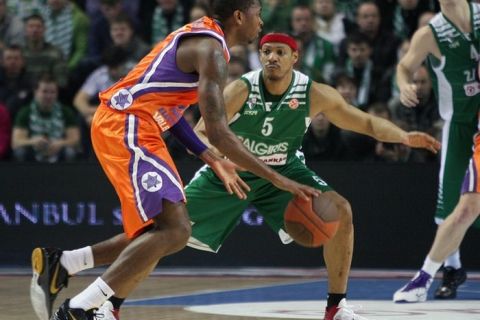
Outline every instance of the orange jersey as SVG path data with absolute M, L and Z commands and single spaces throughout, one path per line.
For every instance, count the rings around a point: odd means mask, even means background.
M 229 61 L 229 55 L 223 33 L 219 25 L 212 19 L 204 17 L 172 33 L 163 41 L 156 45 L 148 55 L 124 78 L 100 94 L 101 103 L 94 116 L 91 127 L 92 142 L 97 158 L 120 198 L 124 231 L 129 238 L 134 238 L 153 222 L 154 218 L 163 211 L 163 200 L 174 203 L 185 201 L 182 181 L 161 135 L 178 121 L 187 107 L 198 100 L 198 85 L 199 75 L 195 73 L 184 73 L 177 69 L 176 54 L 179 41 L 183 36 L 201 35 L 214 37 L 223 44 L 225 60 Z
M 480 114 L 479 112 L 478 125 L 478 131 L 474 137 L 474 149 L 472 157 L 470 160 L 464 180 L 462 186 L 461 194 L 471 192 L 480 193 L 480 182 L 479 178 L 480 168 Z
M 210 18 L 204 17 L 173 32 L 155 46 L 150 53 L 141 60 L 125 77 L 109 88 L 99 94 L 100 102 L 114 109 L 136 115 L 145 119 L 149 118 L 154 120 L 162 132 L 166 131 L 177 122 L 186 108 L 198 101 L 198 73 L 185 73 L 179 70 L 176 63 L 176 54 L 179 41 L 183 36 L 201 35 L 214 37 L 222 44 L 226 61 L 230 58 L 228 49 L 224 38 L 224 34 L 217 22 Z

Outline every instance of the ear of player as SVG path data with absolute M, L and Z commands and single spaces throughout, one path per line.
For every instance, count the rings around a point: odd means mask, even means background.
M 324 194 L 312 199 L 311 197 L 308 201 L 298 197 L 296 197 L 289 202 L 284 214 L 284 221 L 286 232 L 299 244 L 306 247 L 320 247 L 329 241 L 336 233 L 338 229 L 340 216 L 336 206 L 334 202 Z

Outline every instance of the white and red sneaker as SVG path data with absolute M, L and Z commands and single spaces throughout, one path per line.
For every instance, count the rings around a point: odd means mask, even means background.
M 107 300 L 104 304 L 102 304 L 98 310 L 95 313 L 96 316 L 103 315 L 102 320 L 119 320 L 119 310 L 114 308 L 111 302 Z
M 326 309 L 325 313 L 324 320 L 368 320 L 368 319 L 355 313 L 354 311 L 355 307 L 351 305 L 348 305 L 344 297 L 337 306 L 332 306 Z

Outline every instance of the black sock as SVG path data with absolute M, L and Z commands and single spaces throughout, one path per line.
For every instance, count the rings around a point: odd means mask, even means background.
M 115 310 L 116 309 L 120 309 L 120 308 L 123 303 L 125 299 L 120 298 L 113 296 L 109 298 L 109 300 L 112 304 Z
M 340 301 L 344 298 L 346 298 L 346 294 L 340 294 L 332 293 L 328 293 L 327 304 L 327 308 L 332 307 L 330 306 L 338 305 Z

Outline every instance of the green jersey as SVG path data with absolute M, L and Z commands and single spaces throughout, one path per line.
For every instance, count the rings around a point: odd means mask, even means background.
M 472 33 L 464 33 L 461 31 L 441 13 L 438 14 L 431 20 L 430 25 L 434 35 L 442 56 L 440 60 L 431 55 L 428 60 L 433 83 L 434 90 L 438 100 L 440 114 L 444 120 L 448 121 L 453 120 L 459 122 L 469 122 L 474 121 L 480 106 L 480 84 L 477 79 L 477 66 L 480 59 L 479 50 L 480 39 L 479 35 L 480 27 L 480 5 L 476 4 L 470 3 L 470 9 Z
M 309 93 L 311 82 L 309 77 L 297 71 L 293 72 L 292 80 L 285 94 L 277 99 L 270 96 L 264 87 L 261 69 L 244 75 L 241 79 L 247 84 L 249 92 L 247 100 L 237 114 L 235 114 L 230 123 L 230 128 L 239 138 L 250 152 L 256 155 L 268 165 L 275 166 L 285 165 L 290 162 L 301 145 L 305 133 L 310 123 L 309 112 Z

